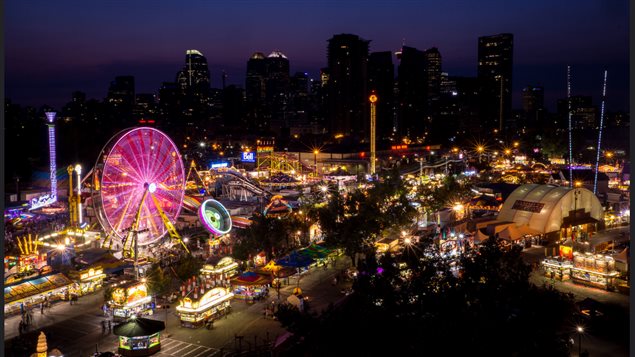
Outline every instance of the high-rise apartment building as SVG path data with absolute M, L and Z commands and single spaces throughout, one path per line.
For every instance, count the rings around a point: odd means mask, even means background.
M 340 134 L 354 136 L 363 139 L 368 137 L 369 119 L 368 115 L 369 111 L 367 96 L 367 70 L 369 51 L 369 41 L 363 39 L 356 35 L 350 34 L 338 34 L 328 40 L 327 54 L 328 62 L 327 107 L 327 116 L 329 124 L 329 130 L 331 134 Z
M 478 65 L 477 74 L 480 84 L 480 110 L 481 126 L 490 133 L 495 129 L 499 131 L 505 130 L 506 124 L 511 118 L 511 102 L 512 80 L 513 56 L 513 35 L 508 33 L 479 37 L 478 42 Z

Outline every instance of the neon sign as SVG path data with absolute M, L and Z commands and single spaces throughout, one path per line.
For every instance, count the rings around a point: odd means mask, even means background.
M 244 162 L 255 162 L 255 153 L 253 152 L 242 152 L 241 155 L 241 161 Z

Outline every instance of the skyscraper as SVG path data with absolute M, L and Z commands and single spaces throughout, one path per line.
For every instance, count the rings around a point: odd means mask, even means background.
M 399 97 L 398 116 L 398 127 L 400 135 L 409 137 L 413 141 L 422 140 L 425 136 L 426 123 L 425 119 L 426 97 L 427 87 L 426 58 L 425 53 L 412 47 L 403 46 L 399 57 L 400 61 L 398 68 L 398 87 Z
M 286 113 L 288 101 L 289 89 L 289 60 L 281 51 L 273 51 L 267 57 L 265 61 L 266 67 L 266 106 L 268 115 L 270 119 L 270 129 L 279 134 L 281 128 L 288 128 L 288 120 L 286 117 Z
M 436 47 L 432 47 L 424 52 L 426 60 L 426 76 L 427 80 L 426 103 L 428 107 L 428 113 L 432 113 L 436 111 L 435 109 L 439 100 L 441 87 L 442 59 L 440 53 Z
M 133 124 L 132 114 L 135 103 L 135 81 L 133 76 L 118 76 L 110 84 L 105 102 L 106 102 L 106 111 L 109 118 L 108 120 L 115 128 L 122 129 Z
M 522 104 L 525 123 L 527 127 L 536 127 L 541 124 L 544 114 L 544 88 L 541 86 L 528 86 L 522 89 Z
M 208 69 L 207 60 L 200 51 L 193 49 L 186 51 L 185 64 L 182 70 L 176 73 L 176 82 L 179 89 L 178 93 L 180 110 L 179 120 L 184 121 L 185 127 L 194 132 L 204 129 L 205 123 L 209 120 L 210 114 L 209 100 L 210 88 L 210 73 Z
M 370 54 L 368 66 L 368 89 L 370 93 L 373 89 L 378 97 L 376 112 L 377 110 L 377 140 L 381 141 L 389 137 L 392 133 L 394 125 L 393 111 L 394 99 L 393 93 L 394 77 L 394 66 L 392 60 L 392 54 L 389 50 L 384 52 L 374 52 Z
M 248 128 L 253 130 L 262 131 L 268 128 L 268 123 L 265 118 L 264 110 L 266 98 L 266 58 L 264 54 L 260 52 L 255 52 L 247 62 L 247 68 L 245 88 L 248 123 Z
M 367 70 L 369 50 L 369 41 L 363 39 L 356 35 L 350 34 L 338 34 L 328 40 L 327 56 L 328 60 L 327 109 L 327 116 L 329 125 L 330 134 L 341 134 L 355 136 L 359 138 L 367 138 L 369 125 L 367 94 Z
M 198 95 L 207 95 L 210 85 L 210 74 L 206 59 L 200 51 L 193 49 L 186 51 L 185 65 L 183 69 L 177 73 L 177 82 L 182 90 L 190 89 Z
M 479 37 L 478 42 L 478 67 L 477 74 L 480 84 L 481 104 L 480 111 L 481 125 L 489 132 L 495 129 L 501 131 L 505 129 L 506 121 L 511 120 L 511 101 L 512 79 L 513 55 L 513 35 L 508 33 Z

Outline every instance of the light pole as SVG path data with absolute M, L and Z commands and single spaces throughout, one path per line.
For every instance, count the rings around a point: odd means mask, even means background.
M 583 327 L 579 326 L 578 325 L 577 329 L 579 340 L 578 356 L 582 355 L 581 354 L 581 340 L 582 334 L 584 331 Z
M 318 175 L 317 158 L 318 153 L 319 155 L 319 150 L 316 149 L 313 151 L 314 155 L 314 162 L 315 171 L 314 173 L 316 178 Z

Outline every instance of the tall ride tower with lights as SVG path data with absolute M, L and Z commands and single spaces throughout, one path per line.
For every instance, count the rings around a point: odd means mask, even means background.
M 48 121 L 47 125 L 48 127 L 49 144 L 50 164 L 50 172 L 51 194 L 49 204 L 57 201 L 57 196 L 56 157 L 55 130 L 55 126 L 54 119 L 55 121 L 56 112 L 46 112 L 45 114 Z
M 370 174 L 375 176 L 376 168 L 376 103 L 378 99 L 377 95 L 373 91 L 369 97 L 370 105 Z

